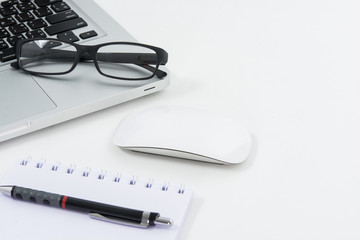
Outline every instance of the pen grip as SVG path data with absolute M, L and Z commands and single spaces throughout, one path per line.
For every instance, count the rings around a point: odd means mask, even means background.
M 50 193 L 42 191 L 34 190 L 32 189 L 15 186 L 14 186 L 11 192 L 11 194 L 12 198 L 29 202 L 32 202 L 46 205 L 56 207 L 60 207 L 61 195 L 57 194 Z

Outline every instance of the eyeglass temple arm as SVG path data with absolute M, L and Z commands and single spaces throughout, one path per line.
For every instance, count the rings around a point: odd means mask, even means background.
M 68 61 L 73 62 L 74 58 L 73 56 L 69 56 L 67 57 L 63 55 L 65 54 L 51 54 L 51 58 L 49 58 L 49 55 L 42 55 L 34 57 L 33 57 L 30 59 L 25 59 L 21 60 L 21 64 L 24 66 L 31 63 L 36 62 L 41 60 L 50 59 L 53 61 L 65 62 Z M 18 63 L 19 62 L 14 62 L 10 64 L 11 67 L 15 69 L 19 69 L 20 67 Z
M 40 60 L 49 59 L 48 55 L 43 55 L 39 56 L 30 58 L 32 59 L 27 59 L 21 60 L 22 65 L 26 65 Z M 62 54 L 51 54 L 52 61 L 53 60 L 59 60 L 63 62 L 69 60 L 73 61 L 73 56 L 67 56 L 67 57 Z M 10 64 L 10 66 L 16 69 L 18 69 L 20 68 L 18 62 L 14 62 Z

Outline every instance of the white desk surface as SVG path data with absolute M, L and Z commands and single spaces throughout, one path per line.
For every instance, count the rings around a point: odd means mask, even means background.
M 172 75 L 171 87 L 161 92 L 64 123 L 0 144 L 0 178 L 5 174 L 14 158 L 30 154 L 54 160 L 109 169 L 114 168 L 130 173 L 183 183 L 194 190 L 194 197 L 180 236 L 180 240 L 217 239 L 256 239 L 273 240 L 302 239 L 360 239 L 359 223 L 360 219 L 360 70 L 360 2 L 355 0 L 292 0 L 235 0 L 163 1 L 100 0 L 99 3 L 137 39 L 141 42 L 162 47 L 169 52 L 168 66 Z M 254 146 L 251 156 L 244 164 L 233 166 L 223 166 L 123 151 L 112 144 L 112 135 L 119 121 L 127 114 L 150 107 L 164 104 L 196 107 L 210 110 L 237 120 L 249 129 L 254 139 Z

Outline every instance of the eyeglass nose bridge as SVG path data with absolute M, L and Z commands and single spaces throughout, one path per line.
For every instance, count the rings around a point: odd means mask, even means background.
M 79 61 L 84 61 L 93 60 L 95 64 L 95 62 L 96 48 L 93 46 L 82 46 L 78 45 L 77 48 Z
M 103 75 L 103 74 L 100 69 L 97 62 L 96 57 L 97 52 L 98 48 L 97 46 L 89 46 L 77 45 L 78 57 L 77 62 L 75 65 L 80 62 L 92 61 L 94 64 L 96 69 L 99 73 Z M 75 66 L 74 67 L 75 69 Z

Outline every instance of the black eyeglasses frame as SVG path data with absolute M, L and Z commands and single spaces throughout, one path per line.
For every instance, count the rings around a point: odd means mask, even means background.
M 93 60 L 95 67 L 100 74 L 107 77 L 122 80 L 136 81 L 139 80 L 145 80 L 153 78 L 155 75 L 159 78 L 163 78 L 167 76 L 166 72 L 159 69 L 159 65 L 165 65 L 168 60 L 168 53 L 161 48 L 145 44 L 138 43 L 132 42 L 110 42 L 94 45 L 82 45 L 74 43 L 70 41 L 62 40 L 51 38 L 32 38 L 28 39 L 22 39 L 17 41 L 15 49 L 15 53 L 17 61 L 12 63 L 11 65 L 13 68 L 22 70 L 24 72 L 35 75 L 62 75 L 67 74 L 73 71 L 76 67 L 80 61 L 84 61 Z M 143 62 L 143 64 L 137 64 L 133 61 L 131 62 L 148 70 L 152 72 L 152 74 L 146 77 L 142 78 L 128 78 L 113 76 L 102 72 L 99 66 L 99 64 L 96 56 L 99 49 L 104 46 L 115 45 L 115 44 L 124 45 L 129 45 L 142 47 L 152 49 L 156 54 L 157 59 L 155 68 L 147 64 L 155 64 L 150 62 Z M 25 43 L 38 40 L 56 41 L 65 43 L 75 47 L 77 55 L 72 66 L 68 71 L 55 73 L 41 73 L 25 69 L 21 63 L 20 55 L 21 48 Z

